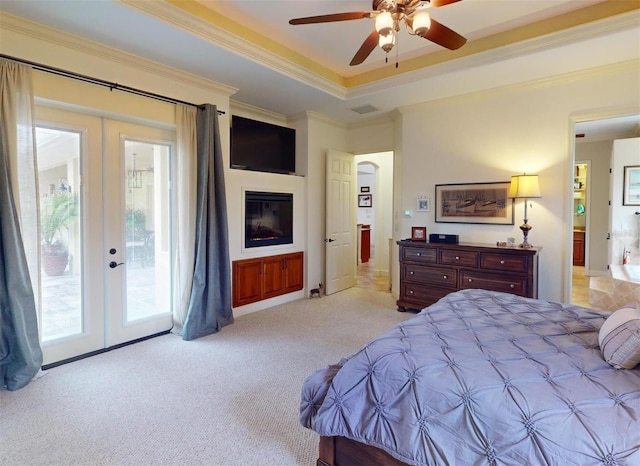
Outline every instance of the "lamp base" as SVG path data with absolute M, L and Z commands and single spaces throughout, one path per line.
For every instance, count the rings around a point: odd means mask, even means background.
M 534 247 L 528 242 L 528 235 L 529 231 L 533 228 L 531 226 L 527 224 L 527 220 L 525 218 L 524 222 L 525 223 L 520 226 L 520 228 L 523 233 L 523 237 L 524 235 L 523 242 L 518 246 L 521 248 L 526 249 L 530 249 Z

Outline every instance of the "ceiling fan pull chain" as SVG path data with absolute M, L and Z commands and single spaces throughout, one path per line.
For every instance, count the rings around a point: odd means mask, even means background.
M 398 51 L 399 47 L 396 47 L 396 59 L 395 68 L 397 69 L 399 65 L 398 62 Z

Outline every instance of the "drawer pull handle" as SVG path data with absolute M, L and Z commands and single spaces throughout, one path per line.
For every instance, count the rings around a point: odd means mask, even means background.
M 470 277 L 468 280 L 469 284 L 470 283 L 473 281 Z
M 513 289 L 515 288 L 515 284 L 510 284 L 510 288 Z
M 501 265 L 504 265 L 505 263 L 504 259 L 503 261 L 502 259 L 500 262 Z
M 417 256 L 421 256 L 421 253 L 417 252 L 419 253 L 416 253 Z
M 414 275 L 414 271 L 410 271 L 409 273 L 410 275 Z
M 460 257 L 459 256 L 455 256 L 456 261 L 457 260 L 460 260 Z
M 447 279 L 449 277 L 447 275 L 443 275 L 443 279 Z
M 413 294 L 415 292 L 413 290 L 409 290 L 409 294 Z

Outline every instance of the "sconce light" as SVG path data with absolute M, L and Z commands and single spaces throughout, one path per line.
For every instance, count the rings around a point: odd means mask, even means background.
M 528 223 L 527 207 L 528 199 L 541 197 L 538 180 L 538 175 L 530 175 L 524 174 L 520 175 L 512 176 L 509 193 L 509 197 L 514 199 L 524 199 L 525 204 L 524 217 L 524 222 L 520 227 L 523 233 L 524 237 L 523 243 L 518 246 L 527 249 L 532 247 L 528 241 L 528 233 L 532 228 Z

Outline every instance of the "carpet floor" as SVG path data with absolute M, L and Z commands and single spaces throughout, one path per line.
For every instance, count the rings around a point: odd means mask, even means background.
M 0 464 L 7 465 L 314 465 L 317 457 L 318 435 L 302 427 L 298 421 L 300 390 L 304 379 L 314 371 L 356 351 L 369 340 L 414 314 L 396 312 L 395 302 L 389 293 L 361 288 L 352 288 L 334 295 L 296 301 L 236 318 L 236 322 L 213 335 L 187 343 L 174 334 L 165 335 L 51 369 L 23 389 L 15 392 L 0 391 Z

